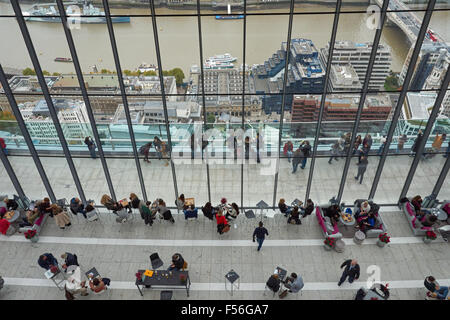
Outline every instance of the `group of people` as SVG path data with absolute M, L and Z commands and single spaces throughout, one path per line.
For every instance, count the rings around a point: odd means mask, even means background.
M 288 224 L 292 223 L 293 224 L 301 224 L 300 216 L 305 217 L 309 215 L 313 212 L 314 208 L 314 204 L 311 199 L 307 199 L 305 207 L 304 205 L 303 207 L 301 202 L 300 201 L 299 205 L 294 205 L 293 207 L 289 206 L 286 205 L 286 202 L 284 198 L 281 198 L 278 203 L 278 207 L 281 213 L 285 215 L 288 218 L 287 221 Z
M 423 199 L 422 199 L 420 195 L 416 195 L 411 199 L 411 203 L 414 208 L 415 213 L 416 217 L 419 222 L 420 225 L 424 227 L 432 227 L 436 224 L 438 220 L 436 216 L 432 214 L 427 210 L 422 208 Z
M 77 279 L 77 277 L 69 277 L 65 284 L 66 296 L 67 299 L 73 300 L 75 294 L 79 294 L 82 296 L 88 296 L 88 290 L 89 288 L 92 292 L 99 293 L 107 289 L 107 286 L 109 286 L 111 280 L 108 278 L 95 277 L 95 278 L 89 280 L 88 284 L 87 286 L 86 281 L 81 281 L 81 278 Z M 38 263 L 39 266 L 46 270 L 50 270 L 54 274 L 61 272 L 67 272 L 69 266 L 74 266 L 79 267 L 78 259 L 76 255 L 71 253 L 66 252 L 60 256 L 65 261 L 61 266 L 55 257 L 50 253 L 45 253 L 39 256 Z
M 308 140 L 303 140 L 294 152 L 294 144 L 290 141 L 286 142 L 283 148 L 283 153 L 287 158 L 290 163 L 292 158 L 293 169 L 292 173 L 296 173 L 299 163 L 301 170 L 305 168 L 307 163 L 307 159 L 311 154 L 311 146 Z

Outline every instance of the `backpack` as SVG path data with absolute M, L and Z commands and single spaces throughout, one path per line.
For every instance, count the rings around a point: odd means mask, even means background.
M 65 296 L 66 300 L 75 300 L 75 299 L 74 295 L 65 288 Z

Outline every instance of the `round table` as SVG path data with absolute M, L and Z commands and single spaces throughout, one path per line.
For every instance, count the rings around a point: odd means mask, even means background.
M 438 220 L 443 221 L 447 220 L 448 216 L 448 215 L 444 210 L 435 208 L 431 208 L 433 209 L 430 209 L 431 214 L 432 214 L 436 216 Z
M 362 244 L 366 237 L 364 233 L 361 231 L 356 231 L 354 236 L 353 241 L 357 244 Z
M 341 223 L 345 226 L 351 226 L 355 224 L 356 223 L 356 219 L 352 216 L 352 220 L 351 221 L 347 221 L 343 219 L 342 215 L 340 215 L 339 219 Z
M 340 253 L 344 252 L 345 248 L 345 242 L 342 240 L 340 239 L 336 241 L 334 249 L 335 249 L 335 251 Z
M 10 218 L 12 219 L 6 219 L 11 223 L 12 223 L 17 220 L 20 216 L 20 211 L 18 210 L 14 210 L 14 215 Z

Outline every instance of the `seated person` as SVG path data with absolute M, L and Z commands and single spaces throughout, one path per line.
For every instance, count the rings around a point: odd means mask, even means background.
M 170 210 L 166 207 L 166 204 L 163 199 L 158 199 L 158 211 L 162 216 L 164 220 L 169 220 L 173 223 L 175 223 L 175 221 L 172 215 Z
M 324 209 L 324 216 L 325 216 L 329 217 L 333 225 L 337 224 L 339 220 L 341 212 L 341 211 L 338 205 L 332 205 L 329 207 Z
M 175 202 L 176 205 L 178 210 L 184 210 L 188 208 L 187 204 L 186 206 L 185 203 L 185 198 L 184 194 L 181 194 Z
M 68 267 L 72 265 L 79 266 L 76 255 L 66 252 L 60 256 L 62 257 L 60 258 L 64 259 L 64 263 L 62 266 L 65 272 L 66 271 Z
M 101 199 L 101 204 L 103 205 L 109 210 L 113 211 L 113 213 L 117 215 L 117 211 L 119 211 L 124 208 L 123 207 L 123 206 L 117 202 L 116 202 L 109 196 L 105 194 L 104 194 Z
M 6 205 L 7 211 L 17 210 L 18 206 L 18 204 L 15 200 L 11 199 L 8 199 L 6 196 L 3 201 Z
M 219 209 L 216 215 L 217 227 L 217 231 L 219 234 L 223 234 L 223 230 L 228 223 L 226 219 L 223 215 L 223 213 L 221 209 Z
M 286 278 L 284 285 L 287 289 L 288 288 L 290 293 L 296 293 L 300 291 L 304 286 L 304 283 L 302 277 L 297 275 L 296 273 L 291 273 L 291 276 Z
M 309 215 L 313 212 L 314 208 L 314 204 L 311 199 L 307 199 L 306 204 L 307 205 L 303 206 L 300 208 L 302 212 L 302 216 L 305 217 Z
M 94 279 L 89 281 L 89 283 L 90 289 L 96 293 L 99 293 L 107 289 L 107 287 L 110 283 L 110 279 L 106 278 L 94 278 Z
M 435 298 L 440 300 L 444 300 L 447 296 L 449 291 L 449 288 L 445 286 L 439 286 L 438 282 L 436 280 L 433 276 L 429 276 L 425 278 L 424 285 L 430 291 L 426 293 L 428 297 Z M 450 300 L 450 297 L 447 298 Z
M 287 223 L 289 224 L 293 222 L 294 220 L 295 224 L 301 224 L 301 222 L 299 216 L 300 216 L 299 211 L 299 209 L 296 205 L 290 214 L 290 216 L 288 218 Z
M 445 204 L 442 208 L 443 212 L 444 210 L 449 216 L 450 214 L 450 202 L 449 202 Z
M 60 227 L 60 229 L 65 229 L 65 227 L 70 226 L 71 226 L 71 224 L 70 219 L 68 215 L 61 207 L 56 204 L 51 204 L 52 212 L 56 225 Z
M 417 213 L 421 210 L 421 206 L 423 201 L 420 195 L 417 195 L 411 199 L 411 204 L 413 205 L 416 212 Z
M 7 211 L 8 210 L 4 207 L 0 207 L 0 218 L 3 218 Z
M 207 202 L 203 208 L 202 206 L 202 211 L 205 217 L 206 217 L 211 220 L 213 220 L 213 217 L 215 213 L 215 210 L 212 206 L 210 202 Z
M 436 223 L 437 219 L 437 217 L 435 215 L 431 214 L 426 214 L 424 218 L 421 221 L 422 225 L 425 227 L 431 227 Z
M 292 210 L 292 208 L 286 205 L 285 200 L 284 198 L 281 198 L 278 204 L 278 206 L 280 210 L 280 212 L 284 214 L 286 218 L 288 216 Z
M 228 210 L 228 211 L 225 216 L 225 217 L 227 220 L 236 219 L 239 214 L 239 208 L 237 204 L 236 203 L 232 203 L 231 206 L 231 210 Z
M 367 216 L 363 217 L 358 223 L 357 229 L 358 227 L 361 231 L 365 232 L 368 230 L 375 228 L 376 221 L 376 217 L 375 216 L 371 211 Z
M 0 233 L 4 235 L 6 235 L 8 230 L 9 229 L 11 224 L 10 223 L 7 219 L 0 218 Z
M 70 204 L 70 209 L 72 213 L 76 215 L 79 213 L 83 214 L 84 217 L 87 218 L 86 213 L 86 211 L 83 204 L 79 198 L 75 198 L 75 197 L 71 199 Z
M 132 208 L 139 209 L 139 206 L 140 200 L 137 196 L 136 194 L 132 193 L 130 195 L 130 205 Z
M 188 220 L 188 218 L 194 218 L 192 217 L 198 218 L 198 209 L 193 205 L 191 205 L 191 206 L 184 210 L 185 219 Z
M 39 257 L 38 261 L 38 265 L 47 270 L 51 269 L 53 267 L 57 267 L 58 269 L 58 263 L 55 257 L 50 253 L 45 253 Z
M 365 202 L 362 202 L 360 207 L 355 213 L 355 219 L 358 219 L 361 215 L 366 216 L 367 216 L 371 209 L 371 207 L 368 201 L 363 201 Z
M 33 225 L 35 221 L 40 215 L 40 214 L 37 207 L 32 210 L 27 210 L 26 214 L 24 218 L 22 218 L 23 222 L 19 224 L 20 227 L 31 226 Z
M 46 197 L 46 198 L 42 199 L 44 200 L 42 201 L 37 204 L 39 212 L 42 214 L 50 213 L 50 216 L 52 216 L 51 212 L 52 210 L 50 202 L 50 199 Z
M 140 206 L 141 217 L 144 221 L 146 225 L 148 225 L 152 226 L 154 220 L 156 216 L 156 212 L 152 212 L 150 209 L 151 203 L 150 201 L 147 201 L 145 205 L 141 200 L 141 208 Z
M 174 270 L 179 271 L 183 268 L 185 262 L 183 258 L 180 253 L 175 253 L 172 257 L 172 263 L 167 270 L 170 271 Z
M 81 281 L 80 283 L 73 275 L 66 280 L 66 282 L 65 286 L 67 291 L 74 295 L 80 293 L 81 296 L 86 296 L 88 295 L 87 290 L 86 281 Z
M 266 285 L 271 291 L 275 292 L 275 293 L 279 291 L 281 282 L 278 276 L 278 274 L 273 274 L 268 280 L 266 283 Z

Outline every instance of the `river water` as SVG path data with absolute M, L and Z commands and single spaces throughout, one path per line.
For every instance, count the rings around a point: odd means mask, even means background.
M 178 17 L 157 17 L 157 25 L 163 69 L 181 67 L 187 76 L 191 65 L 200 64 L 197 17 L 176 16 Z M 143 62 L 156 64 L 156 58 L 151 17 L 131 17 L 131 24 L 113 24 L 120 57 L 121 68 L 134 70 Z M 279 49 L 282 41 L 287 41 L 288 15 L 274 16 L 247 16 L 246 63 L 250 65 L 263 63 Z M 204 58 L 217 54 L 228 53 L 238 58 L 235 66 L 240 66 L 243 61 L 243 20 L 221 21 L 209 16 L 201 18 L 202 35 Z M 91 72 L 94 65 L 99 69 L 105 68 L 111 70 L 115 68 L 106 24 L 94 25 L 83 24 L 80 29 L 73 29 L 73 35 L 83 72 Z M 75 72 L 71 63 L 54 62 L 54 57 L 71 57 L 60 23 L 27 22 L 27 24 L 43 69 L 52 72 Z M 0 63 L 5 67 L 23 68 L 32 66 L 15 17 L 1 17 L 0 22 Z M 334 14 L 301 14 L 294 16 L 292 36 L 312 39 L 317 48 L 323 48 L 330 39 Z M 368 28 L 366 24 L 367 15 L 360 13 L 347 13 L 340 16 L 336 40 L 351 40 L 357 42 L 373 41 L 375 31 Z M 392 54 L 392 70 L 400 71 L 410 46 L 403 32 L 396 27 L 388 26 L 383 29 L 381 43 L 391 46 Z M 446 11 L 433 13 L 430 27 L 447 41 L 450 37 L 450 13 Z M 321 5 L 306 5 L 295 12 L 332 11 L 332 7 Z M 113 14 L 150 14 L 147 9 L 113 9 Z M 0 14 L 5 15 L 12 14 L 11 4 L 0 3 Z M 174 10 L 159 8 L 157 14 L 174 14 Z M 362 7 L 345 7 L 346 11 L 366 10 Z M 286 12 L 288 9 L 275 9 L 269 11 Z M 22 9 L 26 10 L 30 6 L 23 4 Z M 182 14 L 185 12 L 177 9 L 176 14 Z M 268 12 L 267 9 L 256 12 Z

